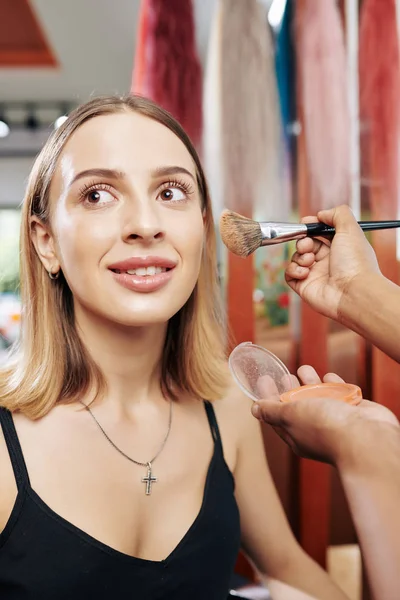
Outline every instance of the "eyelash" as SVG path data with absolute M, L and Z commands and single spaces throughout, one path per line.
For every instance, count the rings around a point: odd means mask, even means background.
M 176 179 L 172 179 L 162 185 L 160 191 L 159 189 L 159 194 L 163 193 L 162 192 L 171 188 L 179 189 L 181 191 L 187 196 L 191 196 L 194 192 L 193 187 L 187 182 L 183 180 Z M 184 202 L 188 199 L 186 198 L 177 200 L 164 201 L 170 203 L 180 203 Z
M 162 192 L 171 188 L 179 189 L 188 196 L 191 196 L 194 192 L 193 187 L 187 182 L 183 180 L 176 179 L 172 179 L 164 183 L 161 187 L 158 193 L 161 194 Z M 107 191 L 112 193 L 113 188 L 109 184 L 92 182 L 84 185 L 79 191 L 79 196 L 81 201 L 86 200 L 89 194 L 94 191 Z M 185 201 L 187 199 L 181 199 L 179 200 L 169 200 L 164 202 L 175 203 L 180 203 Z
M 83 186 L 79 191 L 79 196 L 81 201 L 82 201 L 86 200 L 88 196 L 91 192 L 98 191 L 106 191 L 112 193 L 112 189 L 113 189 L 110 185 L 103 183 L 97 183 L 91 182 L 93 183 L 88 183 Z

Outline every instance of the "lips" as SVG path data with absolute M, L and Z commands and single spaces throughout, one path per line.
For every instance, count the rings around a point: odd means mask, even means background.
M 107 268 L 112 272 L 114 278 L 122 287 L 135 292 L 147 293 L 156 291 L 164 287 L 170 280 L 177 263 L 173 260 L 162 257 L 147 256 L 149 257 L 134 257 L 111 265 Z
M 141 275 L 155 275 L 160 269 L 163 271 L 167 271 L 174 268 L 177 263 L 173 260 L 168 258 L 156 256 L 147 256 L 145 257 L 134 257 L 109 265 L 109 269 L 117 273 L 127 273 L 131 271 Z M 150 272 L 143 272 L 144 269 L 150 270 Z M 153 273 L 153 266 L 157 270 Z M 139 273 L 136 272 L 140 269 Z

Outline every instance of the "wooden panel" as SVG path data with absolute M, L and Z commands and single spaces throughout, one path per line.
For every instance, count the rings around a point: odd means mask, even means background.
M 372 352 L 372 400 L 385 405 L 389 408 L 400 418 L 400 365 L 394 361 L 374 346 Z M 396 234 L 395 230 L 373 232 L 372 239 L 374 248 L 376 252 L 381 270 L 385 276 L 394 282 L 398 283 L 399 266 L 396 255 Z M 396 217 L 397 211 L 397 197 L 392 197 L 392 207 L 384 209 L 383 207 L 388 205 L 387 196 L 384 203 L 385 186 L 377 186 L 370 189 L 371 197 L 372 219 L 377 220 L 392 219 Z M 374 168 L 375 162 L 372 158 L 370 165 L 371 176 L 374 176 Z
M 0 67 L 56 67 L 57 63 L 56 59 L 48 43 L 32 8 L 28 0 L 0 0 L 0 10 L 2 31 L 0 38 Z
M 330 471 L 326 465 L 302 459 L 299 464 L 299 540 L 305 551 L 321 565 L 325 566 L 327 548 L 329 544 L 330 504 Z M 327 344 L 328 328 L 328 321 L 303 303 L 301 317 L 301 337 L 299 347 L 299 358 L 300 364 L 311 364 L 321 376 L 327 372 L 328 362 Z M 298 85 L 297 94 L 297 100 L 298 118 L 303 125 L 303 130 L 298 138 L 297 155 L 297 180 L 298 202 L 300 215 L 304 216 L 312 214 L 310 209 L 309 176 L 306 151 L 306 131 L 304 131 L 303 111 L 300 85 Z M 304 8 L 302 0 L 297 1 L 295 7 L 298 12 Z
M 228 257 L 227 307 L 228 313 L 228 320 L 233 338 L 233 343 L 236 344 L 247 341 L 254 341 L 254 329 L 255 329 L 253 300 L 254 278 L 253 256 L 244 259 L 229 252 Z
M 372 399 L 376 402 L 383 404 L 393 411 L 399 419 L 400 417 L 400 365 L 390 358 L 377 348 L 373 346 L 372 355 Z M 373 239 L 373 243 L 379 262 L 382 271 L 384 275 L 396 283 L 398 283 L 398 265 L 396 255 L 396 235 L 394 231 L 383 231 L 381 232 L 374 232 Z M 378 220 L 387 218 L 377 202 L 372 218 Z M 392 209 L 392 218 L 396 216 L 397 207 L 394 205 Z
M 299 539 L 302 546 L 308 554 L 321 565 L 325 567 L 326 551 L 329 544 L 330 531 L 331 485 L 330 480 L 331 474 L 330 469 L 327 465 L 308 460 L 302 459 L 299 465 Z M 328 358 L 327 347 L 328 325 L 327 319 L 316 314 L 310 307 L 303 305 L 302 310 L 302 333 L 300 347 L 300 364 L 311 364 L 317 371 L 321 375 L 327 372 Z

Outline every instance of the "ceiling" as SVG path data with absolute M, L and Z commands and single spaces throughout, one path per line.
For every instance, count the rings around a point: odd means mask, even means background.
M 69 101 L 73 104 L 83 102 L 95 95 L 127 92 L 130 88 L 140 0 L 0 0 L 0 12 L 3 27 L 7 27 L 7 35 L 3 34 L 0 40 L 0 104 L 11 102 L 34 102 Z M 49 127 L 45 126 L 35 131 L 12 129 L 11 134 L 0 140 L 0 206 L 16 206 L 22 199 L 27 178 L 33 159 L 49 135 Z M 204 66 L 207 53 L 208 38 L 214 11 L 219 0 L 192 0 L 195 8 L 196 35 L 199 54 Z M 4 67 L 4 48 L 15 49 L 15 45 L 24 41 L 28 45 L 31 56 L 27 68 Z M 259 0 L 268 8 L 273 0 Z M 40 68 L 36 65 L 40 61 L 49 66 Z M 10 13 L 8 20 L 4 19 L 7 9 Z M 21 117 L 25 118 L 23 111 Z
M 67 111 L 58 103 L 47 115 L 44 103 L 56 101 L 78 104 L 84 102 L 94 95 L 127 93 L 130 89 L 136 40 L 136 33 L 141 0 L 0 0 L 0 14 L 2 18 L 2 26 L 6 28 L 0 39 L 0 120 L 3 115 L 2 102 L 6 109 L 3 116 L 16 120 L 22 127 L 13 127 L 8 137 L 0 137 L 0 160 L 35 156 L 49 135 L 49 125 L 62 113 Z M 219 0 L 192 0 L 194 6 L 198 52 L 204 67 L 206 60 L 209 34 L 215 9 Z M 35 112 L 42 124 L 36 129 L 26 129 L 24 123 L 27 117 L 26 108 L 29 102 L 35 103 Z M 273 0 L 258 0 L 268 8 Z M 15 109 L 14 101 L 23 103 L 23 107 Z M 22 60 L 25 67 L 14 66 Z M 16 58 L 16 51 L 21 53 Z
M 15 101 L 66 100 L 82 102 L 94 95 L 126 92 L 130 89 L 138 14 L 141 0 L 28 0 L 45 40 L 58 65 L 45 67 L 13 68 L 0 68 L 0 101 Z M 200 57 L 204 63 L 212 15 L 218 0 L 194 0 L 197 40 Z M 0 0 L 0 14 L 6 10 L 15 0 Z

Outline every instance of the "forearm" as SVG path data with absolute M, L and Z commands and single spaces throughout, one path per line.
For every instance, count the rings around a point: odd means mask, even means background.
M 364 561 L 375 600 L 395 600 L 399 599 L 400 581 L 400 448 L 400 435 L 399 430 L 389 425 L 373 437 L 375 442 L 360 450 L 355 443 L 353 456 L 343 464 L 338 466 L 358 536 Z
M 266 578 L 265 582 L 274 600 L 348 600 L 347 596 L 341 591 L 325 571 L 308 556 L 303 550 L 299 548 L 295 557 L 287 561 L 287 568 L 283 568 L 275 577 Z
M 347 327 L 358 333 L 395 360 L 400 363 L 400 288 L 380 274 L 372 274 L 356 277 L 351 283 L 343 296 L 339 309 L 339 320 Z

